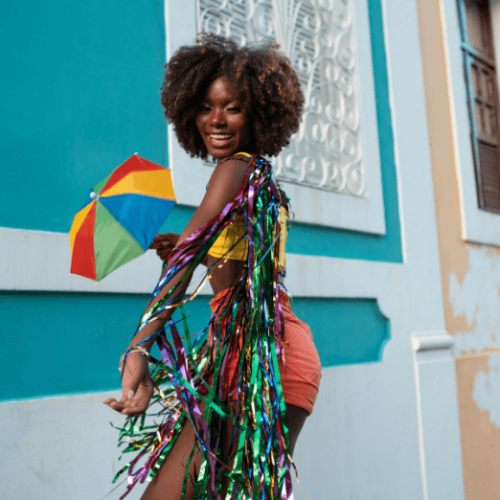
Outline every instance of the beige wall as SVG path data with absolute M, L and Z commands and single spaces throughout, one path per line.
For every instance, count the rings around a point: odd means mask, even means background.
M 418 8 L 428 124 L 430 141 L 444 305 L 447 331 L 456 338 L 455 356 L 457 375 L 465 492 L 465 499 L 496 500 L 500 499 L 500 422 L 496 417 L 496 406 L 500 407 L 500 392 L 496 393 L 496 379 L 500 380 L 497 336 L 500 340 L 499 318 L 500 304 L 500 252 L 496 249 L 464 242 L 462 235 L 462 220 L 458 174 L 459 169 L 455 136 L 454 116 L 449 76 L 446 41 L 441 0 L 417 0 Z

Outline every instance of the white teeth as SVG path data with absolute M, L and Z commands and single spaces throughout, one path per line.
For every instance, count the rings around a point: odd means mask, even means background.
M 232 137 L 232 135 L 230 134 L 209 134 L 210 137 L 214 139 L 219 140 L 228 139 Z

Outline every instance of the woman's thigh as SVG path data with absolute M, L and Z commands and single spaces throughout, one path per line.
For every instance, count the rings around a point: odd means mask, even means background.
M 194 430 L 190 424 L 185 423 L 176 442 L 145 491 L 141 500 L 180 500 L 188 460 L 196 441 Z M 295 446 L 298 438 L 308 414 L 306 410 L 297 406 L 287 404 L 287 420 L 289 431 L 289 454 L 293 456 Z M 202 459 L 202 452 L 197 448 L 190 465 L 189 475 L 192 479 L 188 479 L 186 500 L 192 500 L 194 491 L 193 483 L 196 479 Z M 233 429 L 232 423 L 227 421 L 226 436 L 231 436 Z M 223 446 L 226 454 L 229 450 L 229 444 L 226 440 Z M 232 460 L 230 460 L 229 468 L 232 466 Z M 233 457 L 235 449 L 230 453 Z M 237 438 L 233 446 L 238 442 Z M 226 484 L 223 489 L 226 490 Z
M 187 464 L 196 441 L 194 430 L 190 424 L 185 423 L 174 445 L 168 454 L 162 465 L 149 484 L 141 499 L 142 500 L 180 500 Z M 202 457 L 202 453 L 197 448 L 190 465 L 189 474 L 192 478 L 188 478 L 186 500 L 192 500 L 194 491 L 193 483 L 196 479 L 199 469 Z
M 303 408 L 290 404 L 286 404 L 287 417 L 287 421 L 289 429 L 289 453 L 293 458 L 294 449 L 299 435 L 302 429 L 306 419 L 308 415 L 307 411 Z

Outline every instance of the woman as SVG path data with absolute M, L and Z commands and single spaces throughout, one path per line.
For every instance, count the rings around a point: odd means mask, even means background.
M 239 49 L 235 43 L 220 36 L 202 35 L 194 46 L 181 47 L 167 65 L 161 95 L 166 117 L 174 126 L 178 140 L 189 154 L 205 159 L 210 155 L 218 161 L 200 206 L 181 235 L 159 235 L 152 246 L 166 262 L 158 287 L 121 362 L 123 398 L 104 401 L 113 409 L 131 418 L 120 434 L 129 444 L 125 451 L 139 450 L 139 455 L 129 466 L 129 491 L 137 481 L 153 477 L 142 500 L 230 498 L 289 498 L 291 491 L 288 463 L 301 429 L 315 402 L 321 374 L 319 359 L 308 327 L 293 315 L 281 284 L 284 273 L 288 199 L 273 177 L 271 166 L 261 155 L 276 156 L 299 127 L 303 103 L 299 82 L 288 60 L 273 46 Z M 169 317 L 182 301 L 195 267 L 204 263 L 215 297 L 211 302 L 212 316 L 208 327 L 195 338 L 186 330 L 184 340 Z M 161 405 L 162 424 L 149 427 L 136 417 L 145 413 L 152 398 Z M 149 351 L 156 340 L 164 362 L 155 362 L 152 377 L 148 368 Z M 146 464 L 134 473 L 136 461 L 147 456 Z M 172 339 L 167 342 L 164 325 L 171 329 Z

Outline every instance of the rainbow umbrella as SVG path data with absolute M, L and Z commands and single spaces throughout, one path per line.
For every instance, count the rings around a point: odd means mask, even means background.
M 99 281 L 113 271 L 146 251 L 169 213 L 175 204 L 175 198 L 170 170 L 141 158 L 136 153 L 92 189 L 82 209 L 76 214 L 70 232 L 71 254 L 71 273 Z

